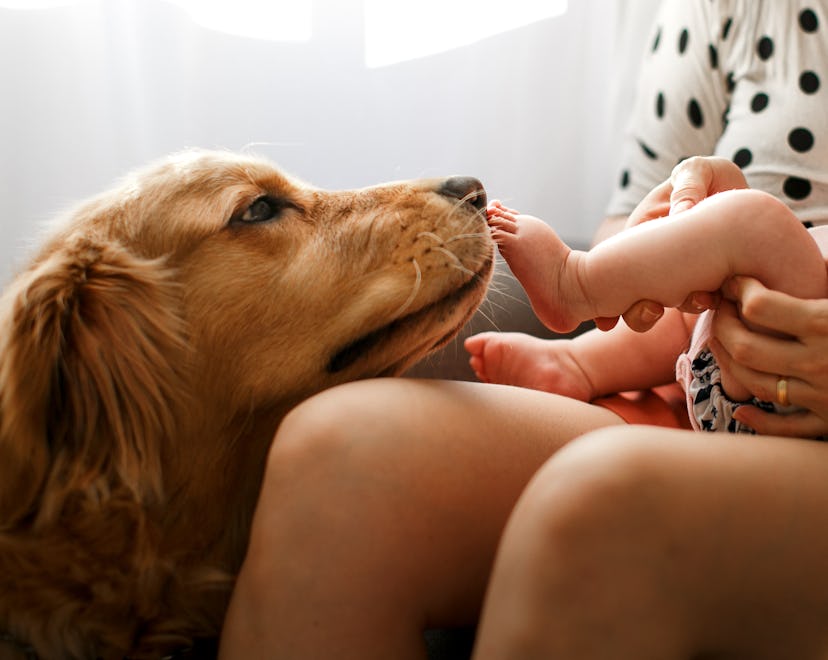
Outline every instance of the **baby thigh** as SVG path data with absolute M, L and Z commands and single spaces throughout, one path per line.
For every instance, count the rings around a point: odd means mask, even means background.
M 644 659 L 706 657 L 823 659 L 828 651 L 828 573 L 824 567 L 828 549 L 828 445 L 811 441 L 683 432 L 649 427 L 616 427 L 587 435 L 553 457 L 535 477 L 518 504 L 506 530 L 488 594 L 476 652 L 476 659 L 565 657 L 586 660 L 595 658 Z
M 253 526 L 249 553 L 241 572 L 223 636 L 222 651 L 225 657 L 356 658 L 424 658 L 423 629 L 475 622 L 480 607 L 499 536 L 515 501 L 535 470 L 564 443 L 583 433 L 621 420 L 607 410 L 541 392 L 501 386 L 401 379 L 358 382 L 330 390 L 304 403 L 286 418 L 274 441 Z

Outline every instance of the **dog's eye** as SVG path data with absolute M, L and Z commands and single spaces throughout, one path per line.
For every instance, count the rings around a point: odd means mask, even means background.
M 240 221 L 248 223 L 260 223 L 275 219 L 288 205 L 275 199 L 268 197 L 260 197 L 253 202 L 244 212 L 239 218 Z

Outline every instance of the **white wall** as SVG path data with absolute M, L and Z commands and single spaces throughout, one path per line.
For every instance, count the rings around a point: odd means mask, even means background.
M 44 221 L 73 202 L 101 190 L 131 168 L 167 152 L 190 146 L 241 148 L 250 145 L 304 179 L 328 188 L 356 187 L 393 179 L 468 173 L 482 179 L 491 194 L 548 220 L 566 239 L 587 241 L 599 222 L 614 178 L 615 157 L 628 85 L 618 83 L 619 74 L 639 61 L 641 41 L 628 36 L 647 29 L 652 0 L 570 0 L 567 15 L 544 20 L 449 52 L 378 69 L 364 68 L 361 0 L 316 0 L 312 41 L 305 43 L 259 41 L 221 34 L 195 26 L 184 12 L 161 0 L 102 0 L 77 7 L 34 11 L 0 10 L 0 281 L 7 280 Z

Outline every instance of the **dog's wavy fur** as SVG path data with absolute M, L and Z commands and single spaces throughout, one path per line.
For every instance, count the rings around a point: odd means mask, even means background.
M 490 277 L 492 249 L 479 203 L 482 191 L 459 179 L 397 183 L 349 192 L 324 192 L 290 178 L 265 161 L 224 152 L 180 153 L 136 174 L 68 216 L 0 298 L 0 633 L 21 647 L 29 644 L 39 658 L 157 658 L 219 631 L 235 573 L 241 561 L 269 443 L 282 416 L 295 403 L 324 388 L 349 379 L 396 374 L 456 333 L 479 303 Z M 0 641 L 0 657 L 15 657 L 12 644 Z

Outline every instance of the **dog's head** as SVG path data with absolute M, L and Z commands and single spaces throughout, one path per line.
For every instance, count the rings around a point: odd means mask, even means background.
M 10 285 L 0 303 L 0 464 L 4 465 L 0 496 L 0 521 L 4 526 L 31 515 L 39 494 L 77 488 L 108 491 L 116 484 L 144 503 L 161 498 L 163 451 L 173 451 L 181 426 L 199 417 L 207 424 L 220 424 L 265 408 L 280 410 L 330 385 L 357 378 L 397 374 L 428 352 L 449 340 L 469 317 L 483 297 L 491 273 L 493 252 L 484 217 L 485 194 L 477 180 L 464 178 L 403 182 L 344 192 L 323 191 L 297 181 L 263 160 L 217 152 L 186 152 L 131 176 L 118 187 L 82 206 L 59 228 L 30 266 Z M 62 497 L 55 495 L 52 511 L 41 501 L 39 517 L 57 515 Z
M 152 215 L 174 230 L 164 233 L 150 225 L 143 230 L 158 241 L 149 257 L 164 255 L 179 274 L 191 342 L 209 363 L 202 367 L 213 375 L 204 381 L 218 385 L 221 398 L 238 397 L 232 405 L 246 407 L 279 400 L 298 400 L 332 384 L 363 377 L 398 374 L 426 353 L 449 340 L 464 323 L 483 297 L 492 267 L 492 248 L 484 218 L 485 194 L 476 179 L 458 178 L 393 183 L 359 190 L 333 192 L 316 189 L 284 174 L 267 162 L 218 154 L 186 155 L 166 167 L 185 168 L 192 181 L 177 205 L 164 200 Z M 160 236 L 169 236 L 175 243 L 161 244 Z

